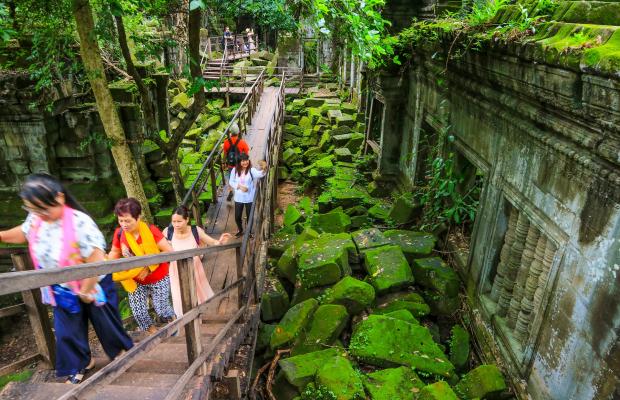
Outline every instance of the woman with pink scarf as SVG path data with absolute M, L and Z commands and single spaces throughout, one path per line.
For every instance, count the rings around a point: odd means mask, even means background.
M 11 243 L 28 243 L 31 258 L 36 269 L 63 267 L 104 260 L 105 239 L 93 220 L 56 178 L 46 174 L 33 174 L 28 177 L 22 188 L 20 195 L 24 203 L 23 209 L 29 213 L 24 224 L 9 230 L 0 232 L 0 242 Z M 94 367 L 88 340 L 88 320 L 92 324 L 106 354 L 112 359 L 132 347 L 133 343 L 123 328 L 118 309 L 118 297 L 110 275 L 104 275 L 41 288 L 43 303 L 51 305 L 53 309 L 56 341 L 56 371 L 58 376 L 68 376 L 67 383 L 77 384 L 81 382 L 86 372 Z

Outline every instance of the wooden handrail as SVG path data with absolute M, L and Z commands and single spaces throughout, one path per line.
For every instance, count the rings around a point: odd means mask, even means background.
M 42 287 L 95 276 L 156 264 L 178 260 L 191 257 L 214 253 L 233 248 L 240 247 L 240 243 L 231 243 L 223 245 L 162 253 L 158 254 L 99 262 L 81 264 L 67 267 L 51 268 L 19 272 L 12 272 L 0 274 L 0 295 L 8 294 Z
M 94 386 L 111 382 L 132 366 L 139 358 L 139 356 L 144 354 L 186 325 L 193 321 L 206 311 L 212 302 L 236 287 L 241 284 L 245 279 L 241 278 L 226 287 L 207 300 L 183 315 L 184 316 L 171 322 L 159 329 L 158 331 L 134 346 L 122 357 L 115 359 L 88 379 L 60 397 L 56 400 L 70 400 L 77 399 L 79 395 L 94 389 Z
M 196 178 L 188 191 L 184 197 L 182 203 L 183 205 L 187 206 L 192 195 L 192 191 L 196 193 L 196 197 L 199 197 L 202 190 L 196 190 L 198 183 L 202 180 L 207 168 L 211 166 L 217 154 L 221 153 L 221 145 L 225 137 L 229 137 L 229 131 L 234 122 L 238 119 L 242 109 L 250 102 L 252 97 L 257 95 L 255 92 L 258 87 L 262 87 L 261 83 L 264 76 L 264 72 L 262 72 L 256 82 L 252 86 L 250 90 L 246 95 L 240 106 L 235 113 L 222 134 L 216 143 L 200 170 Z

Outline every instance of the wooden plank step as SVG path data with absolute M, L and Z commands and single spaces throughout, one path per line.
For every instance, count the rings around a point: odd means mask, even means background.
M 181 375 L 187 370 L 188 366 L 187 359 L 182 362 L 178 362 L 164 361 L 144 359 L 140 359 L 126 371 L 131 373 L 135 372 L 136 373 L 144 372 L 151 373 L 164 373 L 177 374 Z
M 73 385 L 69 385 L 64 383 L 42 383 L 10 382 L 0 394 L 0 398 L 4 400 L 49 400 L 57 398 L 73 388 Z M 160 388 L 151 388 L 139 386 L 107 386 L 96 389 L 98 390 L 85 398 L 91 400 L 127 400 L 131 399 L 152 400 L 160 400 L 165 398 L 167 391 Z
M 181 375 L 181 374 L 160 373 L 142 372 L 125 372 L 118 378 L 111 383 L 111 385 L 120 386 L 141 386 L 153 388 L 171 388 L 177 382 Z
M 164 342 L 155 347 L 155 348 L 142 356 L 142 360 L 152 360 L 174 362 L 187 362 L 186 344 L 170 343 Z

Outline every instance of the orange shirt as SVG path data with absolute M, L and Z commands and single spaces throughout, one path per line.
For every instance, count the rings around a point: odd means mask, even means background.
M 238 142 L 237 147 L 239 153 L 244 153 L 249 155 L 249 153 L 250 149 L 248 144 L 243 139 L 239 139 L 238 135 L 237 137 L 231 137 L 230 139 L 226 139 L 223 144 L 224 153 L 227 154 L 232 144 L 234 144 Z

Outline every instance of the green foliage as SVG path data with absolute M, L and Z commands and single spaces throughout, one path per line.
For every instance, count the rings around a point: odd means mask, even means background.
M 358 1 L 354 0 L 302 0 L 290 2 L 295 15 L 300 15 L 314 27 L 316 31 L 324 35 L 330 35 L 336 47 L 344 45 L 352 50 L 353 54 L 368 64 L 371 69 L 383 65 L 386 59 L 392 56 L 394 49 L 395 39 L 388 37 L 384 37 L 386 30 L 390 23 L 382 17 L 380 10 L 385 6 L 385 0 Z
M 474 27 L 489 23 L 493 19 L 500 9 L 509 3 L 509 0 L 495 0 L 493 1 L 486 1 L 476 2 L 469 13 L 465 15 L 464 21 L 470 26 Z
M 239 16 L 248 16 L 254 19 L 255 24 L 268 29 L 286 32 L 294 32 L 297 28 L 295 19 L 289 7 L 286 6 L 285 0 L 213 0 L 209 5 L 214 13 L 223 18 L 236 20 Z M 245 27 L 237 27 L 241 29 Z
M 91 144 L 99 145 L 103 145 L 107 148 L 110 149 L 115 142 L 104 134 L 105 133 L 98 132 L 90 132 L 79 144 L 79 149 L 82 151 L 86 150 Z
M 10 382 L 22 382 L 27 380 L 33 375 L 34 371 L 32 370 L 26 370 L 19 372 L 0 376 L 0 389 L 1 389 Z
M 9 11 L 8 7 L 4 4 L 0 4 L 0 43 L 9 41 L 16 32 L 12 28 L 9 22 L 10 22 L 9 15 Z

